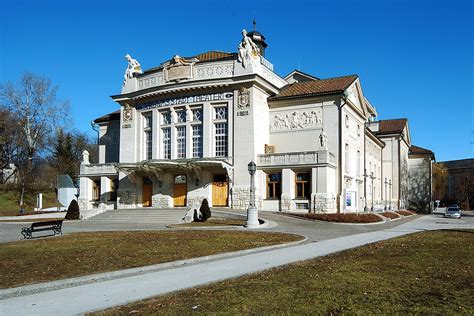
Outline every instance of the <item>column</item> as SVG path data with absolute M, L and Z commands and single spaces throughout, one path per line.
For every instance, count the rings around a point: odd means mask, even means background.
M 107 204 L 107 203 L 109 199 L 109 195 L 111 191 L 111 180 L 107 177 L 104 176 L 100 178 L 100 202 L 103 203 Z
M 290 211 L 294 209 L 292 200 L 295 198 L 295 175 L 292 169 L 282 169 L 282 183 L 281 206 L 281 210 L 284 211 Z
M 81 210 L 86 210 L 91 209 L 91 205 L 90 202 L 92 199 L 92 185 L 93 181 L 90 178 L 86 177 L 80 177 L 80 191 L 79 195 L 78 202 L 80 209 Z M 69 206 L 64 206 L 67 207 Z

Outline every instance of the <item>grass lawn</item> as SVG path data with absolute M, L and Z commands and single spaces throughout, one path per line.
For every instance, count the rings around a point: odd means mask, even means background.
M 4 189 L 0 191 L 0 216 L 13 216 L 19 214 L 19 199 L 20 193 L 16 190 Z M 47 208 L 60 205 L 59 204 L 56 199 L 56 195 L 54 191 L 47 192 L 43 192 L 43 208 Z M 27 192 L 25 195 L 25 208 L 27 212 L 33 211 L 36 206 L 36 193 Z
M 247 223 L 246 222 L 245 220 L 232 219 L 224 218 L 218 218 L 212 217 L 214 218 L 210 218 L 205 222 L 195 222 L 172 225 L 170 226 L 175 227 L 203 227 L 222 226 L 243 226 Z
M 291 315 L 295 314 L 316 315 L 354 314 L 359 315 L 415 314 L 438 315 L 472 315 L 474 311 L 474 245 L 473 241 L 474 231 L 465 232 L 457 231 L 437 231 L 414 234 L 339 253 L 333 255 L 299 263 L 240 278 L 196 288 L 146 300 L 107 310 L 100 313 L 106 315 L 125 314 L 161 314 L 180 315 L 200 313 L 205 314 L 268 314 Z
M 14 242 L 0 244 L 0 288 L 5 288 L 102 272 L 138 267 L 155 264 L 251 248 L 267 246 L 300 240 L 302 236 L 289 234 L 257 232 L 218 231 L 141 231 L 137 232 L 105 232 L 69 234 L 64 236 Z

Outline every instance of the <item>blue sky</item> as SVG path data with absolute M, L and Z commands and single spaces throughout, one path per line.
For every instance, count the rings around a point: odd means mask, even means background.
M 320 78 L 332 77 L 356 73 L 360 76 L 365 95 L 378 110 L 380 119 L 408 117 L 413 144 L 434 150 L 439 161 L 474 157 L 473 65 L 473 8 L 470 0 L 315 1 L 162 1 L 44 1 L 0 0 L 0 82 L 16 80 L 25 70 L 48 76 L 59 88 L 59 97 L 71 101 L 71 117 L 76 128 L 92 134 L 89 121 L 118 108 L 109 96 L 120 93 L 122 79 L 126 64 L 123 56 L 128 53 L 138 60 L 145 69 L 156 66 L 175 55 L 190 56 L 209 50 L 235 51 L 241 37 L 241 28 L 252 29 L 252 19 L 257 19 L 257 29 L 266 36 L 268 45 L 266 56 L 275 66 L 275 71 L 283 76 L 297 68 Z

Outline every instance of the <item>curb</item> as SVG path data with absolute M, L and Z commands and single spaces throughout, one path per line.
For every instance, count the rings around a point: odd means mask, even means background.
M 157 264 L 153 265 L 116 271 L 101 273 L 55 281 L 45 282 L 35 284 L 0 290 L 0 300 L 40 293 L 88 284 L 133 276 L 146 273 L 155 272 L 192 264 L 229 258 L 288 247 L 299 245 L 308 241 L 307 237 L 303 235 L 304 239 L 288 243 L 256 248 L 252 248 L 238 251 L 218 254 Z

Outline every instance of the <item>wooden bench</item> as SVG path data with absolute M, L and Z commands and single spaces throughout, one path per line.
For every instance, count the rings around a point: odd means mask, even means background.
M 53 235 L 60 234 L 62 235 L 62 226 L 63 220 L 53 220 L 55 221 L 33 222 L 30 227 L 23 227 L 21 233 L 23 235 L 24 239 L 31 239 L 32 237 L 32 232 L 48 231 L 50 230 L 55 234 Z

